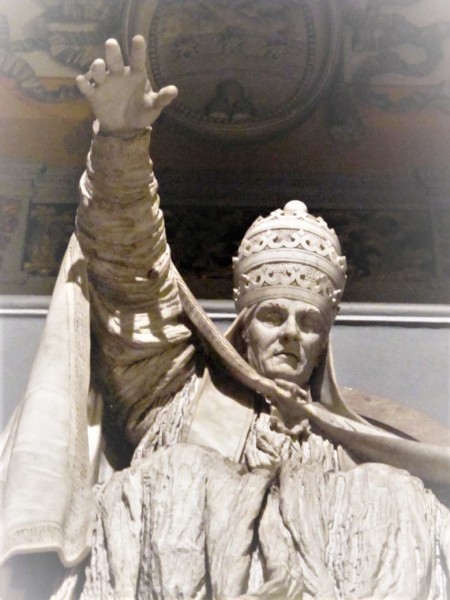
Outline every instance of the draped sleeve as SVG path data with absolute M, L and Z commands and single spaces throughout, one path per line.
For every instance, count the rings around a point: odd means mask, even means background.
M 77 216 L 77 235 L 87 261 L 91 301 L 91 322 L 93 334 L 93 378 L 105 398 L 105 434 L 124 435 L 130 445 L 135 448 L 145 432 L 149 415 L 163 407 L 184 384 L 192 373 L 194 349 L 190 331 L 182 322 L 182 309 L 175 280 L 170 268 L 170 250 L 166 240 L 163 216 L 159 206 L 156 181 L 149 156 L 150 129 L 116 135 L 94 134 L 85 172 L 80 183 L 81 200 Z

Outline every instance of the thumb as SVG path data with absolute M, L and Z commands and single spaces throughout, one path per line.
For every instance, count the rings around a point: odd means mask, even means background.
M 177 97 L 178 93 L 178 89 L 173 85 L 169 85 L 161 89 L 156 95 L 153 102 L 153 107 L 158 110 L 162 110 L 167 106 Z

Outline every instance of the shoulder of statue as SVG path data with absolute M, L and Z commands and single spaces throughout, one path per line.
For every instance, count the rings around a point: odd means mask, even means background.
M 427 443 L 449 446 L 450 442 L 450 429 L 438 421 L 410 407 L 393 400 L 381 397 L 350 388 L 345 387 L 340 390 L 346 402 L 351 409 L 372 423 L 404 437 Z

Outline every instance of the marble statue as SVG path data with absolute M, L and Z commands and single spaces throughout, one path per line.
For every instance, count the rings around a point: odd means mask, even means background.
M 334 380 L 329 334 L 345 287 L 346 265 L 336 234 L 297 199 L 255 222 L 245 235 L 234 263 L 235 298 L 238 317 L 224 338 L 201 311 L 171 261 L 148 148 L 152 123 L 178 93 L 172 85 L 154 93 L 147 79 L 145 39 L 134 37 L 127 67 L 116 40 L 106 42 L 106 60 L 96 60 L 87 74 L 77 77 L 78 87 L 90 102 L 96 118 L 93 141 L 80 188 L 81 197 L 76 226 L 57 281 L 44 334 L 25 397 L 3 437 L 1 473 L 3 588 L 7 599 L 20 591 L 14 559 L 33 562 L 36 579 L 46 570 L 38 557 L 56 557 L 65 568 L 53 580 L 47 598 L 170 599 L 450 598 L 450 513 L 429 488 L 450 484 L 450 447 L 410 439 L 371 424 L 349 409 Z

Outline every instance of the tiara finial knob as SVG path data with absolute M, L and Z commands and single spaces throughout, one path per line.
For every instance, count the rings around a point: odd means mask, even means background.
M 283 210 L 286 213 L 292 214 L 297 213 L 307 213 L 308 211 L 307 207 L 305 203 L 299 200 L 291 200 L 286 203 Z

